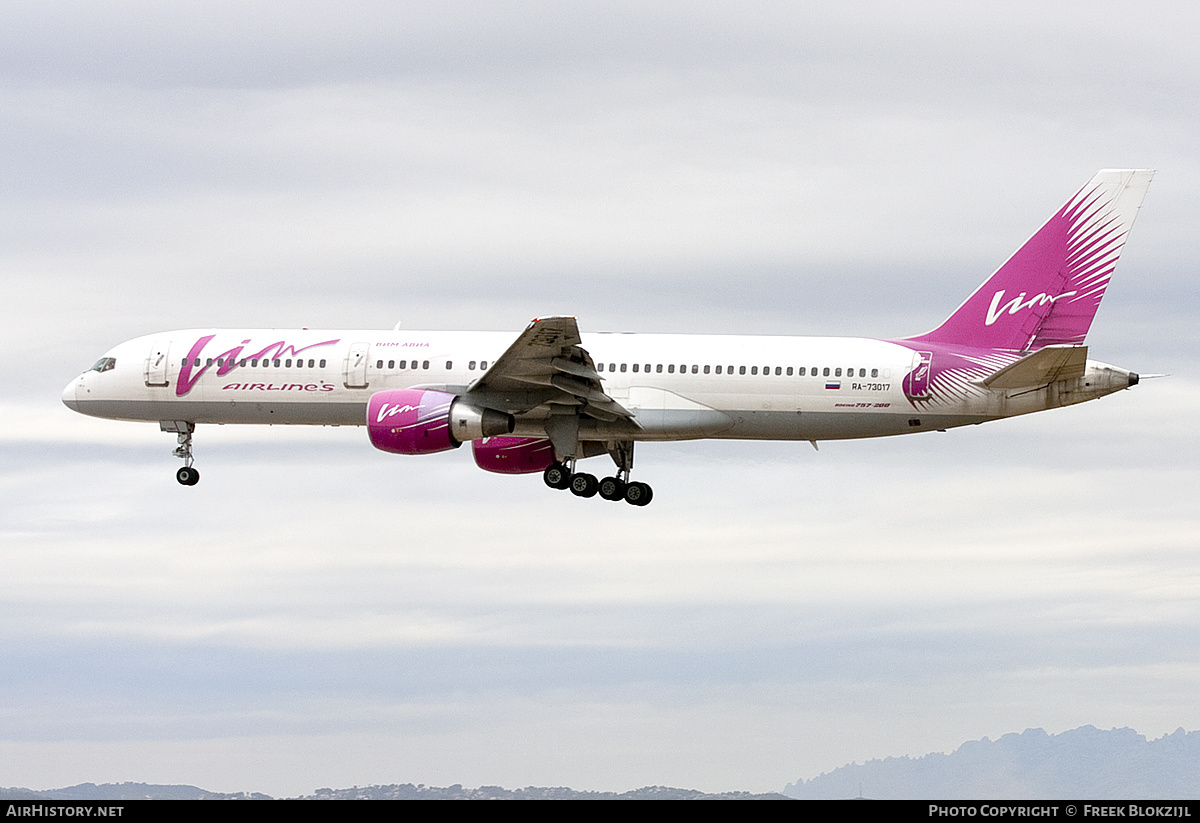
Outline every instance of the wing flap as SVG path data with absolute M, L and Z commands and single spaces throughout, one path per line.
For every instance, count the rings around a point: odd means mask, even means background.
M 534 319 L 514 342 L 468 390 L 470 394 L 498 398 L 510 393 L 528 393 L 531 387 L 541 390 L 540 405 L 577 407 L 579 414 L 607 422 L 623 419 L 633 421 L 633 415 L 604 392 L 601 378 L 590 355 L 582 345 L 575 317 L 549 317 Z M 512 413 L 524 413 L 532 410 L 527 406 L 520 407 L 498 409 Z

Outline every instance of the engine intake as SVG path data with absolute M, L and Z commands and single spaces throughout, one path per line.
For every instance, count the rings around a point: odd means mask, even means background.
M 432 390 L 410 389 L 397 389 L 377 392 L 370 397 L 367 410 L 367 429 L 372 445 L 381 450 L 399 454 L 429 454 L 456 448 L 464 442 L 511 433 L 516 425 L 512 415 L 490 409 L 479 408 L 448 393 Z

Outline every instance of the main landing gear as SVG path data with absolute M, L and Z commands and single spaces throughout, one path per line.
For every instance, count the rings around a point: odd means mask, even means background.
M 199 482 L 200 472 L 193 466 L 192 439 L 196 424 L 186 421 L 160 421 L 160 430 L 177 433 L 177 445 L 172 454 L 184 460 L 186 464 L 176 472 L 176 479 L 181 485 L 194 486 Z
M 623 500 L 632 505 L 639 506 L 649 505 L 653 497 L 652 489 L 648 484 L 637 482 L 629 482 L 629 469 L 618 469 L 617 475 L 599 480 L 589 473 L 576 473 L 567 465 L 556 462 L 546 469 L 543 474 L 544 481 L 549 487 L 560 490 L 569 489 L 578 497 L 590 498 L 598 494 L 604 499 L 612 501 Z

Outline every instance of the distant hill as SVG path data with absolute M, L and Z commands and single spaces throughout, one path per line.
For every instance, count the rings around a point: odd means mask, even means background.
M 933 753 L 917 758 L 895 757 L 844 766 L 809 780 L 800 780 L 785 787 L 784 794 L 798 799 L 827 799 L 863 797 L 882 799 L 1200 799 L 1200 732 L 1177 731 L 1152 741 L 1128 728 L 1103 731 L 1089 725 L 1051 736 L 1040 728 L 1005 735 L 994 742 L 987 738 L 965 743 L 951 754 Z
M 409 799 L 432 800 L 535 800 L 580 799 L 642 800 L 651 799 L 674 800 L 788 800 L 783 794 L 753 794 L 748 792 L 706 793 L 697 790 L 652 786 L 620 793 L 575 790 L 563 787 L 529 787 L 511 790 L 496 786 L 465 788 L 459 784 L 446 787 L 435 787 L 409 783 L 335 789 L 325 788 L 315 790 L 314 794 L 296 799 L 319 800 L 405 800 Z M 214 793 L 189 785 L 159 785 L 140 783 L 101 784 L 86 783 L 66 788 L 38 791 L 21 788 L 0 788 L 0 800 L 195 800 L 271 800 L 270 796 L 259 793 Z
M 577 799 L 638 800 L 782 800 L 789 799 L 781 794 L 752 794 L 748 792 L 706 793 L 697 790 L 655 786 L 646 787 L 621 793 L 573 790 L 565 787 L 528 787 L 510 790 L 497 786 L 482 786 L 474 789 L 466 788 L 458 784 L 443 788 L 409 784 L 394 784 L 334 790 L 326 788 L 319 789 L 312 795 L 300 799 L 355 800 L 371 799 L 386 800 L 571 800 Z
M 747 792 L 705 793 L 698 790 L 651 786 L 624 792 L 579 791 L 563 787 L 531 787 L 508 789 L 493 785 L 467 789 L 460 785 L 437 787 L 407 783 L 336 789 L 322 788 L 300 799 L 327 800 L 354 799 L 752 799 L 832 799 L 861 797 L 892 799 L 1200 799 L 1200 732 L 1178 731 L 1151 741 L 1129 728 L 1104 731 L 1086 726 L 1056 735 L 1037 729 L 964 743 L 951 754 L 934 753 L 915 758 L 895 757 L 844 766 L 809 780 L 800 780 L 785 787 L 783 794 L 754 794 Z M 141 783 L 87 784 L 42 791 L 19 788 L 0 788 L 2 800 L 272 799 L 263 793 L 216 793 L 188 785 L 158 785 Z
M 85 800 L 100 801 L 141 800 L 145 799 L 166 800 L 207 800 L 272 799 L 266 795 L 255 793 L 222 793 L 210 792 L 191 785 L 161 785 L 127 782 L 116 784 L 103 784 L 85 783 L 60 789 L 42 790 L 33 790 L 22 788 L 0 788 L 0 800 L 59 800 L 74 801 Z

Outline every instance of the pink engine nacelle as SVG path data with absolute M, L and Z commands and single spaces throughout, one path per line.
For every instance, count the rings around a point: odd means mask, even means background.
M 542 438 L 508 437 L 501 436 L 475 440 L 472 445 L 475 462 L 480 468 L 492 472 L 507 474 L 517 474 L 541 472 L 550 466 L 555 460 L 554 450 L 549 440 Z
M 490 409 L 482 409 L 444 392 L 416 389 L 396 389 L 376 392 L 369 400 L 367 411 L 367 429 L 372 446 L 387 452 L 412 455 L 433 453 L 456 448 L 464 442 L 511 433 L 516 425 L 512 415 Z

